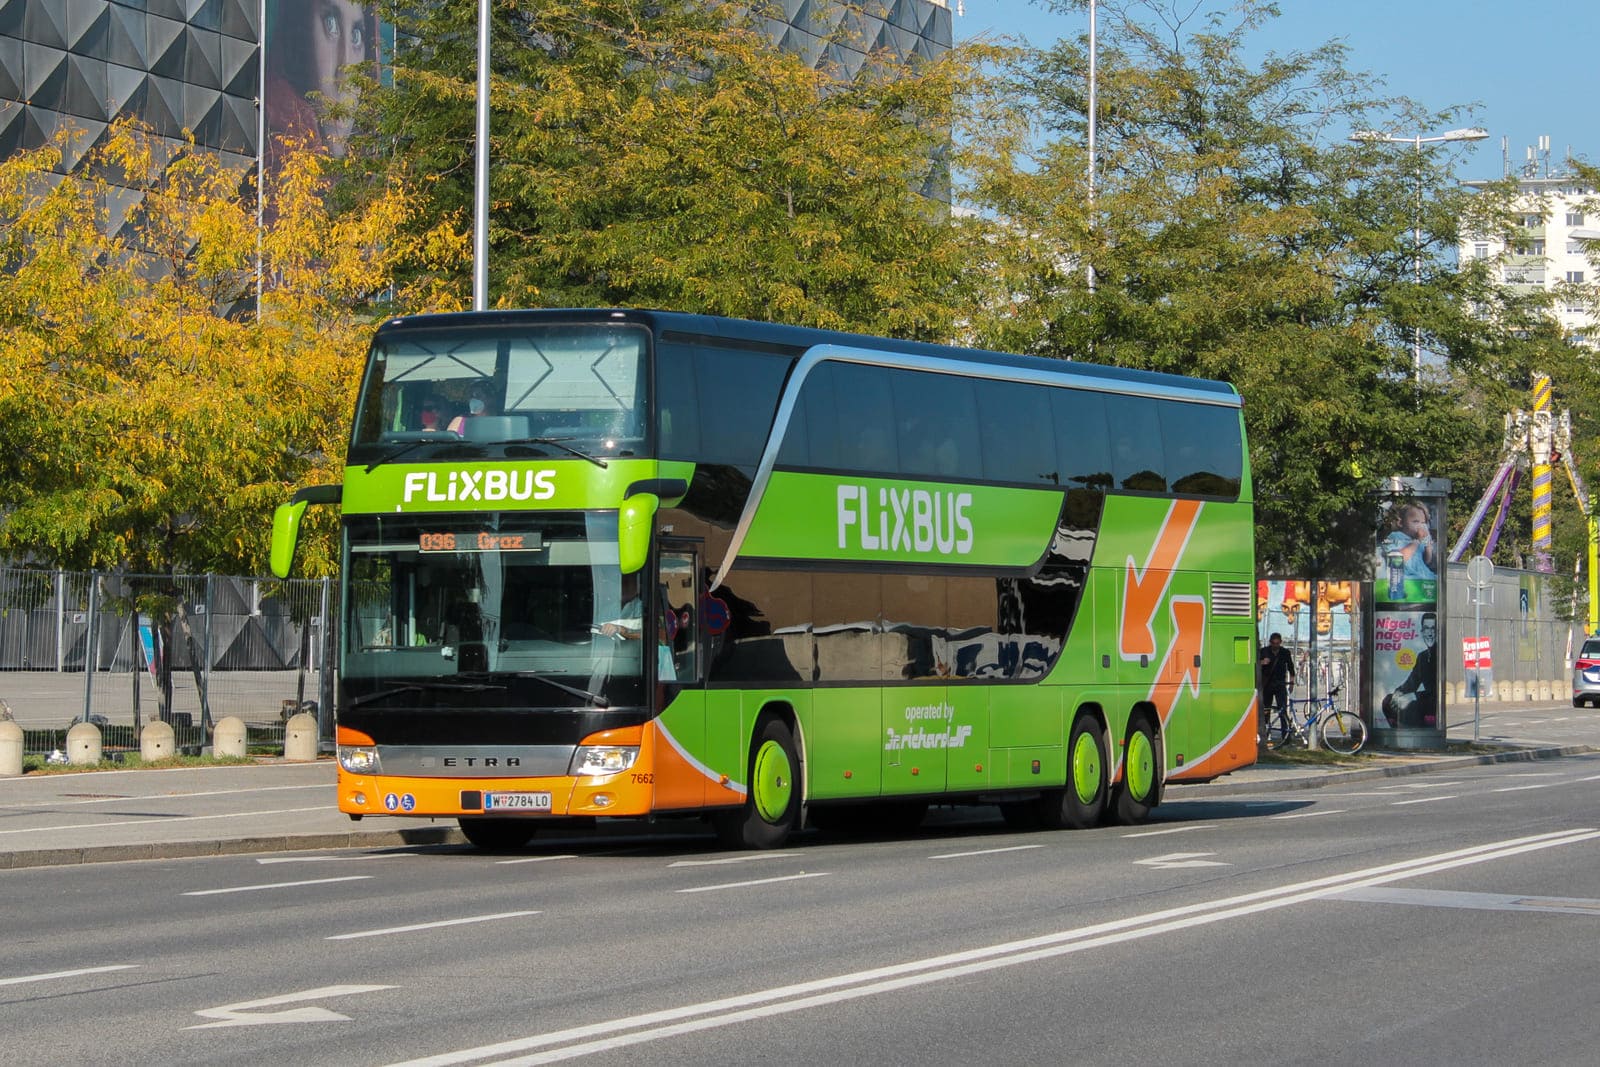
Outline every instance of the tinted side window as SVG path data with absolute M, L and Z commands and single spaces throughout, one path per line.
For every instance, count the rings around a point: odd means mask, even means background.
M 700 450 L 698 400 L 692 349 L 680 344 L 659 343 L 657 347 L 657 397 L 659 446 L 660 456 L 671 459 L 696 459 Z
M 700 445 L 697 461 L 751 467 L 758 463 L 769 433 L 785 376 L 792 361 L 786 357 L 701 346 L 695 353 Z
M 892 376 L 900 472 L 911 477 L 978 479 L 982 477 L 982 452 L 979 442 L 977 405 L 971 380 L 937 373 L 899 371 Z
M 1038 485 L 1042 482 L 1060 485 L 1061 475 L 1058 460 L 1055 429 L 1050 408 L 1051 391 L 1043 387 L 991 380 L 975 382 L 979 409 L 979 427 L 982 447 L 984 476 L 990 480 Z
M 786 432 L 779 456 L 779 463 L 786 467 L 807 467 L 825 469 L 843 469 L 849 467 L 839 459 L 840 429 L 834 386 L 834 365 L 825 362 L 816 366 L 805 380 Z
M 1161 403 L 1161 417 L 1167 474 L 1173 493 L 1228 498 L 1236 498 L 1241 487 L 1242 460 L 1237 409 L 1166 401 Z
M 1052 388 L 1051 399 L 1058 460 L 1059 481 L 1063 486 L 1088 488 L 1103 492 L 1113 487 L 1104 393 Z
M 832 371 L 838 419 L 840 457 L 848 461 L 840 466 L 865 472 L 894 473 L 900 469 L 895 431 L 894 404 L 887 372 L 880 368 L 841 363 L 833 366 Z
M 1113 477 L 1118 488 L 1131 491 L 1162 492 L 1167 490 L 1164 450 L 1157 401 L 1149 398 L 1107 393 L 1105 399 L 1107 426 L 1110 436 Z

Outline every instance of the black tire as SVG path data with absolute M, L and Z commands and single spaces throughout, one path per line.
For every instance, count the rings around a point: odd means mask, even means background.
M 1584 699 L 1575 697 L 1572 701 L 1572 706 L 1575 708 L 1582 708 L 1585 703 Z
M 1144 822 L 1159 801 L 1161 788 L 1162 758 L 1159 742 L 1145 718 L 1138 718 L 1131 724 L 1124 750 L 1124 764 L 1122 778 L 1113 789 L 1111 811 L 1116 822 L 1125 825 L 1136 825 Z
M 501 851 L 518 849 L 526 845 L 536 832 L 536 826 L 527 819 L 483 817 L 460 817 L 458 821 L 462 833 L 473 846 L 490 851 Z
M 1367 736 L 1366 724 L 1354 712 L 1335 710 L 1322 719 L 1319 730 L 1323 745 L 1330 751 L 1344 755 L 1353 755 L 1363 747 Z
M 742 807 L 716 812 L 711 819 L 719 840 L 724 847 L 743 850 L 771 849 L 781 847 L 798 824 L 801 805 L 800 764 L 792 732 L 786 723 L 776 718 L 767 718 L 758 728 L 749 756 L 746 799 Z
M 1106 808 L 1109 777 L 1105 756 L 1104 735 L 1098 723 L 1091 715 L 1081 714 L 1074 720 L 1067 751 L 1067 783 L 1063 789 L 1047 791 L 1038 801 L 1041 824 L 1048 829 L 1068 828 L 1085 829 L 1099 825 Z

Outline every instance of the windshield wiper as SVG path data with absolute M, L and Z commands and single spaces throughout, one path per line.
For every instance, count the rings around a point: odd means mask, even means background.
M 510 672 L 496 672 L 493 676 L 506 677 L 530 678 L 543 682 L 568 694 L 585 700 L 597 708 L 602 709 L 609 708 L 609 701 L 604 695 L 566 684 L 546 674 L 534 671 L 523 670 Z
M 575 447 L 567 443 L 572 438 L 540 437 L 528 437 L 512 439 L 496 443 L 505 445 L 526 444 L 537 444 L 555 447 L 572 455 L 586 460 L 602 468 L 608 467 L 608 463 L 603 459 Z
M 459 444 L 462 439 L 448 432 L 429 432 L 424 436 L 401 443 L 398 447 L 374 460 L 365 467 L 365 472 L 370 473 L 379 466 L 392 462 L 422 445 L 447 442 Z
M 504 690 L 506 686 L 482 683 L 420 682 L 406 684 L 368 694 L 355 698 L 348 702 L 350 707 L 359 706 L 395 695 L 408 692 L 420 692 L 426 690 L 439 690 L 473 692 L 479 692 L 489 690 Z

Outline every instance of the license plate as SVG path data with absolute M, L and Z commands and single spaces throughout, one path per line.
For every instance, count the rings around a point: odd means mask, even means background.
M 483 798 L 484 810 L 513 810 L 543 812 L 552 812 L 552 794 L 548 792 L 500 792 L 498 793 L 486 793 Z

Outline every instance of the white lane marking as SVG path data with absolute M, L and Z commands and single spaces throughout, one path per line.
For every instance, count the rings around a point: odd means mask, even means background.
M 412 857 L 414 853 L 384 852 L 353 855 L 304 855 L 259 857 L 254 861 L 263 865 L 306 863 L 356 862 Z
M 362 880 L 366 880 L 374 877 L 369 875 L 355 875 L 330 878 L 294 881 L 279 883 L 263 884 L 184 892 L 181 896 L 194 897 L 260 891 Z
M 325 1008 L 313 1006 L 274 1012 L 258 1012 L 253 1010 L 311 1000 L 384 990 L 396 987 L 381 985 L 342 985 L 324 987 L 196 1011 L 196 1015 L 217 1020 L 184 1028 L 188 1030 L 253 1025 L 334 1021 L 348 1021 L 349 1017 Z
M 1281 814 L 1267 817 L 1270 819 L 1279 820 L 1305 818 L 1344 813 L 1348 809 L 1318 809 L 1316 810 Z
M 186 822 L 233 818 L 245 818 L 269 815 L 294 814 L 330 810 L 326 804 L 309 807 L 221 814 L 187 815 L 95 823 L 87 825 L 76 824 L 0 830 L 0 834 L 76 831 L 135 825 L 156 824 L 171 826 Z
M 1416 791 L 1449 787 L 1453 786 L 1460 785 L 1461 781 L 1427 781 L 1429 782 L 1409 783 L 1405 783 L 1397 787 Z
M 491 914 L 356 932 L 326 937 L 325 940 L 341 941 L 388 935 L 487 922 L 510 918 L 532 916 L 542 913 L 535 910 L 526 910 Z
M 1044 846 L 1036 844 L 1013 846 L 954 853 L 933 855 L 928 858 L 934 860 L 961 858 L 1010 852 L 1038 849 Z
M 777 859 L 797 858 L 802 854 L 787 852 L 772 852 L 742 855 L 703 860 L 681 860 L 668 864 L 669 868 L 728 865 L 762 860 Z
M 1600 775 L 1595 776 L 1591 776 L 1578 779 L 1577 781 L 1583 782 L 1600 780 Z
M 1333 793 L 1326 793 L 1322 796 L 1333 797 L 1385 797 L 1397 795 L 1394 789 L 1379 791 L 1348 791 Z
M 579 858 L 574 854 L 561 854 L 557 855 L 527 857 L 505 860 L 495 861 L 497 865 L 510 865 Z
M 1600 830 L 1580 829 L 1517 838 L 1135 916 L 1042 936 L 749 993 L 741 995 L 410 1060 L 390 1067 L 443 1067 L 479 1061 L 521 1064 L 551 1062 L 751 1020 L 794 1012 L 1172 932 L 1320 899 L 1347 889 L 1381 884 L 1599 838 Z M 550 1050 L 517 1059 L 493 1060 L 538 1049 Z
M 826 876 L 827 872 L 814 872 L 763 879 L 680 889 L 675 892 L 683 894 L 706 892 L 727 889 L 745 888 L 788 881 L 806 879 Z
M 137 968 L 141 965 L 110 965 L 5 978 L 0 978 L 0 986 L 14 985 L 111 972 Z
M 1216 855 L 1211 852 L 1181 852 L 1134 861 L 1138 865 L 1143 865 L 1159 870 L 1227 866 L 1226 862 L 1207 860 L 1202 857 Z
M 51 807 L 62 807 L 124 802 L 143 802 L 174 799 L 180 800 L 194 798 L 269 792 L 310 790 L 314 789 L 329 790 L 336 788 L 334 782 L 309 785 L 282 786 L 198 792 L 174 792 L 149 794 L 81 797 L 42 798 L 33 803 L 20 805 L 16 804 L 0 805 L 0 810 L 34 809 L 44 805 Z
M 1386 903 L 1479 910 L 1528 911 L 1570 915 L 1577 914 L 1600 918 L 1600 900 L 1588 898 L 1567 898 L 1454 891 L 1422 890 L 1394 887 L 1382 888 L 1351 889 L 1332 895 L 1330 899 L 1377 903 Z
M 1120 835 L 1125 839 L 1159 836 L 1191 831 L 1217 828 L 1216 824 L 1200 824 L 1129 833 Z
M 1492 790 L 1497 793 L 1501 792 L 1522 791 L 1545 788 L 1563 784 L 1558 782 L 1544 782 L 1519 786 L 1503 787 L 1499 787 Z
M 1451 794 L 1447 794 L 1393 802 L 1392 801 L 1391 806 L 1401 806 L 1421 804 L 1432 802 L 1457 798 L 1459 795 Z

